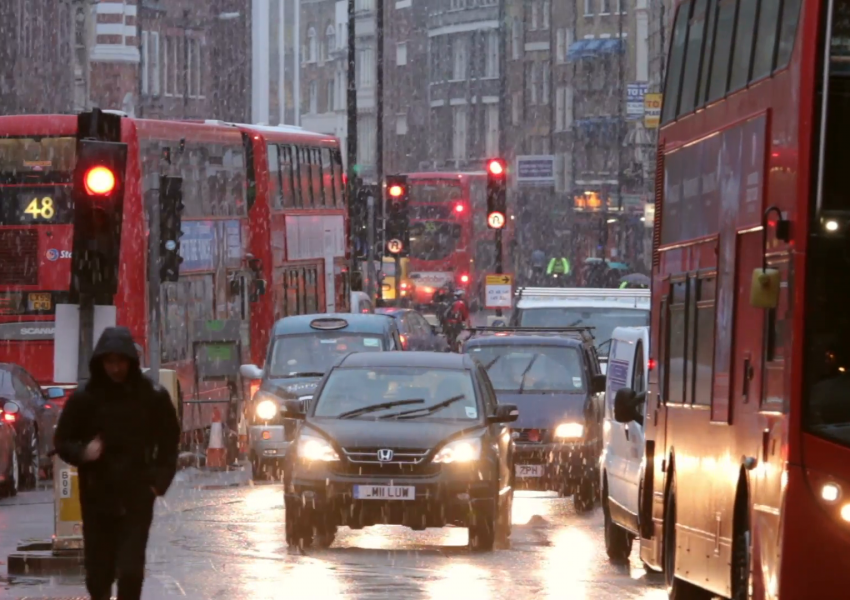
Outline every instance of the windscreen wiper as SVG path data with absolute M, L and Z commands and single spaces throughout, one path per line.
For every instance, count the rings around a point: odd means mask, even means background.
M 457 396 L 452 397 L 433 405 L 383 416 L 381 419 L 390 419 L 394 418 L 399 419 L 403 419 L 416 418 L 420 416 L 427 416 L 452 404 L 453 403 L 465 398 L 466 395 L 462 394 Z
M 524 371 L 521 376 L 521 381 L 520 386 L 518 391 L 521 395 L 523 393 L 525 382 L 525 378 L 527 374 L 530 370 L 534 363 L 541 354 L 535 354 Z
M 484 365 L 485 370 L 489 370 L 497 361 L 501 359 L 503 355 L 498 355 L 491 361 Z
M 399 400 L 370 405 L 342 413 L 336 417 L 342 419 L 355 417 L 363 414 L 397 406 L 416 404 L 421 404 L 426 401 L 423 399 L 408 399 L 406 400 Z

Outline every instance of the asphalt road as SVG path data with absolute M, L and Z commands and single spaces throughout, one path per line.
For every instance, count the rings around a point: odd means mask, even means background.
M 635 553 L 629 565 L 611 565 L 604 554 L 601 509 L 577 515 L 570 500 L 529 493 L 518 494 L 514 504 L 514 528 L 510 548 L 484 554 L 468 553 L 466 529 L 450 528 L 415 533 L 399 527 L 380 526 L 357 531 L 341 530 L 334 545 L 326 550 L 291 551 L 284 540 L 284 515 L 281 485 L 252 486 L 243 473 L 222 475 L 181 472 L 181 479 L 159 503 L 148 555 L 148 576 L 144 596 L 146 600 L 181 598 L 204 600 L 295 598 L 324 599 L 477 599 L 654 600 L 665 598 L 660 576 L 645 573 Z M 0 503 L 0 555 L 3 562 L 15 539 L 50 536 L 52 520 L 50 492 L 30 492 Z M 9 578 L 0 563 L 0 599 L 84 597 L 81 578 Z

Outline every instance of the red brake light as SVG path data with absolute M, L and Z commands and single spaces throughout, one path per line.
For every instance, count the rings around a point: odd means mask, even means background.
M 52 408 L 52 405 L 50 404 L 45 404 L 44 407 L 47 411 L 48 410 Z
M 16 418 L 15 414 L 8 413 L 4 413 L 3 416 L 4 420 L 8 422 L 14 422 Z
M 393 185 L 389 187 L 388 193 L 392 197 L 397 198 L 403 196 L 403 190 L 402 186 L 398 185 Z
M 502 160 L 498 159 L 493 159 L 488 162 L 488 170 L 490 174 L 498 176 L 504 174 L 505 170 L 504 164 Z
M 407 350 L 408 346 L 408 339 L 406 335 L 401 334 L 400 337 L 403 349 Z
M 461 275 L 460 280 L 463 283 L 468 283 L 469 281 L 469 276 L 464 274 L 465 275 Z
M 94 195 L 104 195 L 108 194 L 114 190 L 116 183 L 116 179 L 114 174 L 109 168 L 101 166 L 96 166 L 87 171 L 84 178 L 84 182 L 87 193 Z
M 401 289 L 406 289 L 408 288 L 408 284 L 405 282 L 401 282 L 400 285 Z
M 649 371 L 651 371 L 655 370 L 657 363 L 655 359 L 651 358 L 648 361 L 648 367 Z
M 253 399 L 254 396 L 259 389 L 260 385 L 260 381 L 252 381 L 250 384 L 250 397 Z
M 459 213 L 463 213 L 465 209 L 464 205 L 462 204 L 457 204 L 455 207 L 455 212 Z

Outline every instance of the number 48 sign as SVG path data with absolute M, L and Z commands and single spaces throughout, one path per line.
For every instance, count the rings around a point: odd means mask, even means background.
M 30 215 L 34 220 L 42 219 L 49 220 L 53 218 L 55 214 L 55 210 L 53 204 L 53 199 L 49 197 L 45 197 L 43 198 L 34 198 L 28 205 L 24 211 L 24 214 Z

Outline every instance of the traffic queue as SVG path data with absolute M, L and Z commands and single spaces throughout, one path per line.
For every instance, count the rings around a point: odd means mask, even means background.
M 245 409 L 249 425 L 248 451 L 255 479 L 278 478 L 283 480 L 288 545 L 330 547 L 340 526 L 358 529 L 377 524 L 401 524 L 413 530 L 454 525 L 469 528 L 469 549 L 484 552 L 506 545 L 511 533 L 511 509 L 515 492 L 525 490 L 554 492 L 561 498 L 571 497 L 578 512 L 591 511 L 602 498 L 608 552 L 613 560 L 627 558 L 635 534 L 632 448 L 639 444 L 647 338 L 648 290 L 528 289 L 518 292 L 509 326 L 474 327 L 454 306 L 463 296 L 455 296 L 439 318 L 407 308 L 381 308 L 374 312 L 301 315 L 277 321 L 265 365 L 243 365 L 241 375 L 257 386 Z M 633 433 L 628 446 L 617 436 L 625 428 Z

